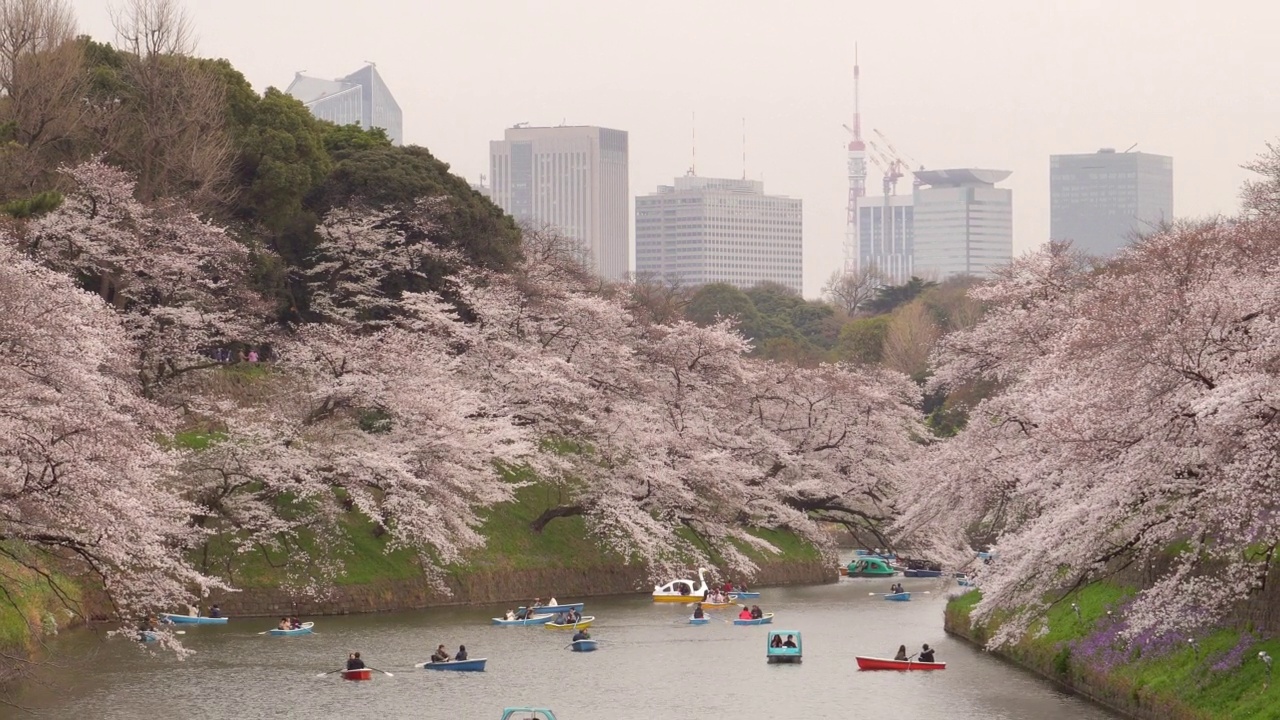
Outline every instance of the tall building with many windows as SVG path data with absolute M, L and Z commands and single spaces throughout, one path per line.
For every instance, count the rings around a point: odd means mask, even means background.
M 1108 256 L 1121 249 L 1141 233 L 1148 231 L 1173 218 L 1173 182 L 1171 157 L 1139 152 L 1118 153 L 1112 148 L 1104 148 L 1095 153 L 1050 156 L 1050 238 L 1072 241 L 1075 248 L 1096 256 Z
M 654 194 L 636 197 L 636 273 L 691 285 L 724 282 L 746 289 L 762 281 L 773 281 L 802 293 L 802 200 L 765 194 L 762 181 L 710 178 L 689 175 L 676 178 L 671 186 L 659 186 Z
M 914 216 L 913 273 L 922 278 L 941 281 L 951 277 L 963 275 L 990 277 L 994 269 L 1010 262 L 1012 258 L 1012 190 L 994 185 L 1010 176 L 1010 171 L 965 168 L 914 172 L 917 184 L 913 193 Z
M 491 199 L 517 220 L 549 225 L 581 242 L 584 255 L 600 276 L 612 280 L 625 278 L 630 272 L 628 137 L 627 131 L 588 126 L 535 127 L 517 126 L 505 130 L 504 139 L 490 142 L 490 183 Z
M 339 125 L 358 124 L 364 129 L 383 128 L 395 146 L 403 144 L 403 120 L 402 111 L 373 64 L 369 64 L 349 75 L 332 81 L 306 76 L 299 72 L 285 92 L 299 100 L 317 117 Z
M 874 269 L 885 284 L 896 285 L 906 283 L 912 275 L 914 236 L 914 216 L 913 197 L 904 195 L 891 195 L 878 197 L 859 197 L 856 202 L 858 214 L 857 222 L 858 244 L 857 267 Z

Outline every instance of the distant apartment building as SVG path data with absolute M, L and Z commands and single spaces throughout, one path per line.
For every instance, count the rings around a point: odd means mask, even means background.
M 1139 234 L 1153 229 L 1173 218 L 1173 174 L 1171 157 L 1141 152 L 1118 153 L 1112 148 L 1104 148 L 1095 153 L 1056 155 L 1050 156 L 1050 238 L 1071 241 L 1075 248 L 1096 256 L 1108 256 L 1120 250 Z
M 317 117 L 339 125 L 358 124 L 364 129 L 383 128 L 395 146 L 403 144 L 403 119 L 401 109 L 374 66 L 370 64 L 345 77 L 329 80 L 306 76 L 299 72 L 285 92 L 299 100 Z
M 763 281 L 776 282 L 802 293 L 802 200 L 765 194 L 762 181 L 712 178 L 689 175 L 675 179 L 673 185 L 659 186 L 654 194 L 636 197 L 636 275 L 662 278 L 692 286 L 721 282 L 747 289 Z
M 490 198 L 517 220 L 552 226 L 581 243 L 584 256 L 600 276 L 613 280 L 625 278 L 630 271 L 628 135 L 626 131 L 587 126 L 534 127 L 516 126 L 505 130 L 504 139 L 490 142 Z
M 907 282 L 912 277 L 914 234 L 914 216 L 913 197 L 906 195 L 892 195 L 885 197 L 861 197 L 857 199 L 858 268 L 873 268 L 886 285 L 898 285 Z
M 991 277 L 993 269 L 1009 263 L 1012 258 L 1012 190 L 994 186 L 1009 176 L 1011 171 L 960 168 L 956 169 L 918 171 L 914 173 L 917 183 L 913 193 L 913 274 L 928 279 L 940 281 L 957 276 Z

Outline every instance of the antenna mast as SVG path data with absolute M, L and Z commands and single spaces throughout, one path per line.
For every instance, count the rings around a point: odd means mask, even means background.
M 742 179 L 747 180 L 746 159 L 746 125 L 745 116 L 742 119 Z
M 860 70 L 858 60 L 857 44 L 855 42 L 855 59 L 853 73 L 855 104 L 851 127 L 845 126 L 852 137 L 847 147 L 848 191 L 845 243 L 844 248 L 844 272 L 849 273 L 856 272 L 859 266 L 859 251 L 860 239 L 858 225 L 858 199 L 866 196 L 866 146 L 861 134 L 860 100 Z

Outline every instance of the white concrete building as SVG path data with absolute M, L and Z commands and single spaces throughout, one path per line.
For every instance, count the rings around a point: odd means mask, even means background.
M 315 117 L 340 125 L 359 124 L 363 129 L 383 128 L 394 145 L 403 144 L 403 115 L 401 109 L 380 75 L 371 63 L 349 75 L 333 80 L 320 79 L 297 73 L 285 92 L 303 102 Z
M 887 197 L 862 197 L 857 199 L 858 268 L 874 268 L 882 278 L 885 285 L 898 285 L 907 282 L 912 277 L 914 236 L 914 211 L 912 195 L 891 195 Z
M 1012 190 L 994 186 L 1009 176 L 1011 171 L 962 168 L 914 172 L 919 185 L 913 191 L 914 216 L 913 273 L 925 279 L 940 281 L 959 275 L 990 277 L 995 268 L 1008 264 L 1012 258 Z
M 587 260 L 602 277 L 613 280 L 628 277 L 630 270 L 628 136 L 625 131 L 588 126 L 561 126 L 557 127 L 512 127 L 505 131 L 504 139 L 490 142 L 490 198 L 517 220 L 549 225 L 580 241 Z
M 745 289 L 763 281 L 777 282 L 802 293 L 802 200 L 765 194 L 762 181 L 712 178 L 690 175 L 676 178 L 671 186 L 659 186 L 654 194 L 636 197 L 636 271 L 639 276 L 659 277 L 689 285 L 723 282 Z

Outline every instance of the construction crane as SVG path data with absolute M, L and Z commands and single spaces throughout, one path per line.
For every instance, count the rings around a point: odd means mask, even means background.
M 885 134 L 877 129 L 872 130 L 880 139 L 888 150 L 889 157 L 898 162 L 905 171 L 910 172 L 912 167 L 924 170 L 924 165 L 916 161 L 911 157 L 904 154 L 895 147 Z M 915 184 L 919 184 L 918 179 Z
M 902 178 L 907 170 L 903 162 L 886 151 L 873 141 L 867 141 L 867 145 L 872 151 L 871 158 L 885 173 L 883 180 L 883 194 L 887 203 L 889 197 L 895 195 L 898 180 Z

